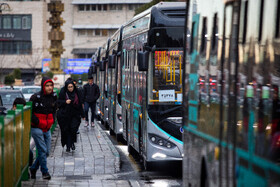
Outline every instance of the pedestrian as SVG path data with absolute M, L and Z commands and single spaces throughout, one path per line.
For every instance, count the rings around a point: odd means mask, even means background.
M 84 85 L 83 89 L 84 99 L 84 106 L 86 121 L 85 125 L 86 127 L 89 126 L 89 120 L 88 116 L 89 108 L 91 108 L 91 114 L 92 112 L 91 121 L 91 126 L 94 127 L 94 118 L 96 117 L 95 113 L 96 107 L 96 102 L 100 95 L 99 86 L 93 83 L 93 78 L 94 77 L 90 76 L 88 78 L 88 83 Z
M 81 100 L 83 111 L 84 109 L 84 104 L 83 91 L 83 87 L 82 87 L 78 85 L 76 80 L 74 79 L 73 78 L 73 82 L 78 90 L 79 94 L 80 96 L 81 94 Z M 77 132 L 77 134 L 80 134 L 79 127 L 81 126 L 79 125 Z
M 58 104 L 59 109 L 58 112 L 57 117 L 58 121 L 61 131 L 61 141 L 63 148 L 66 144 L 66 152 L 70 152 L 70 148 L 75 151 L 75 144 L 74 144 L 77 140 L 77 131 L 81 122 L 81 118 L 85 118 L 84 113 L 82 106 L 81 95 L 73 82 L 73 80 L 67 80 L 63 89 L 62 88 L 59 95 Z
M 16 106 L 19 104 L 22 104 L 24 107 L 26 104 L 26 102 L 24 98 L 17 97 L 16 99 L 15 97 L 15 101 L 14 99 L 12 110 L 16 110 Z
M 54 85 L 53 81 L 49 78 L 43 76 L 41 83 L 41 91 L 32 95 L 30 99 L 32 102 L 32 107 L 31 130 L 31 135 L 34 139 L 36 148 L 38 152 L 38 156 L 33 164 L 30 168 L 31 179 L 36 179 L 36 173 L 40 166 L 42 174 L 42 178 L 50 181 L 51 177 L 48 171 L 47 164 L 47 158 L 49 154 L 51 146 L 51 136 L 50 127 L 54 124 L 55 120 L 56 106 L 57 97 L 56 92 L 53 92 Z

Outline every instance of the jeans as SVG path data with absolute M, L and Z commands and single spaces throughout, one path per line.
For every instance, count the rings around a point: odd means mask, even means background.
M 38 152 L 38 156 L 33 164 L 30 168 L 35 171 L 36 171 L 40 168 L 38 167 L 41 166 L 41 171 L 43 174 L 48 173 L 47 162 L 47 156 L 49 156 L 49 154 L 51 147 L 51 134 L 50 130 L 46 132 L 43 132 L 41 129 L 37 128 L 31 128 L 31 134 L 35 142 L 36 148 Z
M 92 114 L 91 118 L 91 122 L 94 122 L 96 106 L 96 102 L 85 102 L 84 105 L 85 115 L 86 121 L 89 121 L 88 116 L 89 108 L 91 108 L 91 114 Z

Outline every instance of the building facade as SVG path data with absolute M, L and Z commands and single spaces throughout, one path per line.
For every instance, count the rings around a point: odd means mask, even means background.
M 16 68 L 20 68 L 22 72 L 22 77 L 23 81 L 32 81 L 36 73 L 40 72 L 42 68 L 42 60 L 51 57 L 48 51 L 50 44 L 48 40 L 48 34 L 50 27 L 47 22 L 51 14 L 47 10 L 47 5 L 51 0 L 27 0 L 25 1 L 0 1 L 0 4 L 3 11 L 0 15 L 0 84 L 3 83 L 4 77 Z M 124 23 L 134 16 L 134 10 L 140 6 L 152 0 L 61 0 L 64 4 L 64 11 L 61 16 L 65 21 L 62 27 L 63 32 L 65 32 L 65 38 L 63 41 L 64 52 L 61 58 L 90 58 L 97 48 L 103 44 L 109 36 L 110 36 Z M 5 7 L 7 4 L 11 8 L 9 10 Z

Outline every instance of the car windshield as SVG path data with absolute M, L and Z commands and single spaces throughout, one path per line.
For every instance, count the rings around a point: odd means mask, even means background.
M 22 93 L 25 94 L 33 94 L 40 91 L 41 88 L 39 87 L 37 88 L 22 88 Z
M 18 97 L 22 98 L 22 96 L 20 92 L 7 92 L 3 93 L 0 93 L 2 99 L 3 105 L 12 105 L 15 99 Z

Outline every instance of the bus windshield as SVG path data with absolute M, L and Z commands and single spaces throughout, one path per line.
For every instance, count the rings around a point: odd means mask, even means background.
M 173 103 L 173 104 L 182 102 L 182 65 L 183 55 L 182 51 L 156 51 L 152 54 L 153 56 L 153 61 L 152 66 L 150 73 L 153 78 L 149 87 L 150 96 L 149 101 L 150 104 L 154 104 L 159 103 L 157 104 L 169 103 L 167 104 Z

